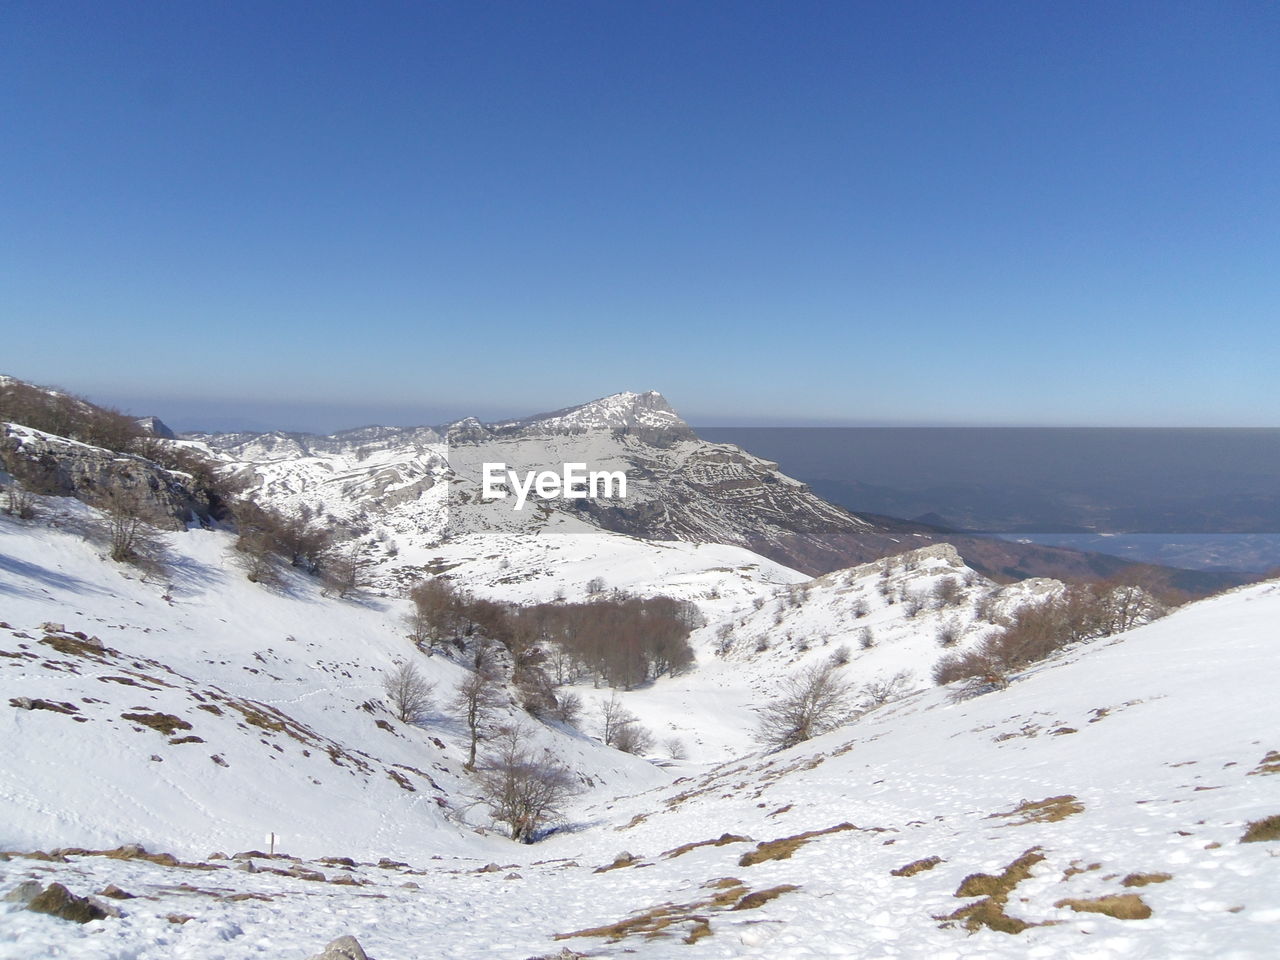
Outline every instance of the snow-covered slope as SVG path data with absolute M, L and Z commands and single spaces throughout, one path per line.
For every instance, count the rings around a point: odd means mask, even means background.
M 675 737 L 689 759 L 710 763 L 756 750 L 757 707 L 776 696 L 779 679 L 811 666 L 836 662 L 838 677 L 867 697 L 878 686 L 878 697 L 895 699 L 933 685 L 932 669 L 945 655 L 970 649 L 997 629 L 999 623 L 1021 605 L 1038 603 L 1057 594 L 1064 585 L 1053 580 L 1031 580 L 1000 586 L 968 569 L 952 547 L 942 544 L 812 579 L 773 579 L 722 576 L 703 590 L 684 593 L 666 586 L 642 592 L 663 593 L 697 601 L 708 621 L 690 637 L 697 659 L 685 675 L 661 678 L 648 686 L 619 694 L 622 701 L 656 737 L 659 744 Z M 575 691 L 596 710 L 615 694 L 583 683 Z
M 1084 646 L 1034 668 L 1003 691 L 955 703 L 945 690 L 928 691 L 868 714 L 855 724 L 781 754 L 739 760 L 655 790 L 582 809 L 573 828 L 532 847 L 472 847 L 472 857 L 446 849 L 441 860 L 406 855 L 407 865 L 255 857 L 165 866 L 121 851 L 110 857 L 77 853 L 0 861 L 0 891 L 30 876 L 86 895 L 115 884 L 137 899 L 108 901 L 123 914 L 80 925 L 0 904 L 0 957 L 193 958 L 305 957 L 339 934 L 354 934 L 378 960 L 412 960 L 441 953 L 464 960 L 501 956 L 686 957 L 1062 957 L 1259 958 L 1271 955 L 1280 918 L 1280 876 L 1273 867 L 1280 840 L 1240 843 L 1249 823 L 1280 814 L 1280 712 L 1275 625 L 1280 619 L 1280 584 L 1268 583 L 1202 602 L 1147 627 Z M 332 835 L 333 853 L 340 853 L 346 831 Z
M 282 834 L 293 851 L 377 857 L 475 849 L 474 826 L 488 823 L 471 782 L 462 772 L 464 730 L 443 713 L 425 730 L 397 723 L 383 703 L 382 677 L 394 664 L 412 658 L 446 701 L 464 670 L 442 656 L 424 657 L 405 638 L 406 601 L 366 595 L 353 602 L 324 597 L 315 583 L 299 578 L 277 593 L 246 581 L 227 533 L 197 530 L 166 535 L 168 580 L 145 583 L 75 533 L 94 524 L 94 512 L 73 501 L 50 500 L 57 527 L 0 519 L 0 737 L 6 752 L 0 772 L 0 848 L 57 845 L 109 846 L 142 839 L 182 854 L 258 846 L 269 831 Z M 575 734 L 539 726 L 539 742 L 569 762 L 593 788 L 624 792 L 665 779 L 661 770 Z

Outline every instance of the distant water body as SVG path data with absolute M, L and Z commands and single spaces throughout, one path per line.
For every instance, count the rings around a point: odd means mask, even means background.
M 1191 547 L 1182 558 L 1212 553 L 1209 542 L 1182 535 L 1254 535 L 1237 559 L 1252 556 L 1246 569 L 1269 569 L 1280 529 L 1280 429 L 1080 428 L 802 428 L 710 427 L 697 430 L 707 440 L 733 443 L 777 463 L 785 473 L 810 483 L 816 492 L 852 510 L 918 520 L 965 530 L 1009 534 L 1067 545 L 1074 536 L 1083 548 L 1130 555 L 1160 553 L 1161 537 L 1171 544 L 1180 535 Z M 1135 534 L 1147 537 L 1107 544 L 1091 539 L 1100 534 Z M 1230 565 L 1234 554 L 1217 549 L 1226 541 L 1216 540 L 1212 565 Z

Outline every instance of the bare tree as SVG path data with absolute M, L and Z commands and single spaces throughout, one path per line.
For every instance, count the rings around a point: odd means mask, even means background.
M 570 691 L 560 693 L 557 697 L 555 707 L 551 710 L 551 715 L 560 722 L 571 726 L 576 724 L 580 717 L 582 710 L 582 699 L 577 693 Z
M 608 701 L 602 701 L 598 708 L 600 716 L 601 732 L 601 739 L 607 744 L 611 744 L 616 736 L 619 729 L 628 722 L 634 722 L 637 718 L 623 706 L 615 690 Z
M 664 749 L 672 760 L 684 760 L 688 758 L 688 751 L 682 739 L 673 736 L 666 739 L 663 744 Z
M 344 599 L 355 593 L 362 584 L 362 571 L 357 544 L 354 542 L 344 549 L 330 549 L 323 558 L 323 577 L 325 593 Z
M 529 743 L 530 731 L 521 725 L 501 728 L 494 742 L 495 750 L 487 758 L 477 778 L 486 795 L 492 816 L 509 828 L 513 841 L 532 843 L 540 829 L 549 822 L 562 816 L 562 806 L 575 791 L 575 781 L 568 767 L 547 752 L 539 754 Z
M 414 664 L 405 662 L 386 674 L 383 679 L 383 687 L 392 711 L 401 722 L 415 726 L 424 722 L 432 705 L 435 685 L 422 676 Z
M 159 513 L 140 491 L 113 486 L 100 493 L 95 504 L 104 513 L 104 526 L 109 542 L 111 560 L 138 565 L 158 564 L 160 547 L 155 535 L 157 525 L 161 520 Z
M 7 505 L 4 512 L 17 519 L 33 519 L 36 511 L 34 494 L 24 488 L 14 479 L 4 489 L 7 501 Z
M 618 727 L 611 744 L 616 749 L 622 752 L 638 756 L 650 752 L 654 745 L 654 740 L 650 731 L 639 722 L 637 718 L 632 718 Z
M 762 708 L 756 739 L 766 747 L 776 750 L 788 748 L 834 729 L 847 721 L 851 713 L 851 689 L 849 683 L 839 676 L 831 663 L 814 665 L 783 681 L 780 696 Z
M 475 669 L 467 674 L 457 688 L 450 706 L 460 714 L 469 731 L 469 755 L 464 769 L 475 770 L 477 746 L 480 739 L 482 726 L 505 702 L 502 684 L 495 668 L 482 653 L 477 652 Z

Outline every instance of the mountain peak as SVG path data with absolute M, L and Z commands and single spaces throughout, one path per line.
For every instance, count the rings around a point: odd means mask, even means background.
M 575 406 L 492 425 L 497 432 L 526 431 L 531 428 L 556 433 L 574 433 L 601 430 L 642 430 L 687 433 L 691 430 L 671 406 L 661 393 L 652 390 L 641 393 L 627 391 L 614 394 Z

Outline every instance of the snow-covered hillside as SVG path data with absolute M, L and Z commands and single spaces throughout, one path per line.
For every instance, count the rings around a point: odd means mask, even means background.
M 445 702 L 465 670 L 443 656 L 423 657 L 405 637 L 406 601 L 368 595 L 351 602 L 324 597 L 315 583 L 299 577 L 278 592 L 245 580 L 228 533 L 195 530 L 167 535 L 168 572 L 164 581 L 144 582 L 134 570 L 105 560 L 100 549 L 76 534 L 94 522 L 93 512 L 76 502 L 51 499 L 46 508 L 58 511 L 57 528 L 0 518 L 0 718 L 6 760 L 0 770 L 0 848 L 57 845 L 109 846 L 143 839 L 184 855 L 215 847 L 253 848 L 270 831 L 283 835 L 295 852 L 381 857 L 474 849 L 473 827 L 489 823 L 471 782 L 462 772 L 464 731 L 442 710 L 426 730 L 397 723 L 383 703 L 382 677 L 394 664 L 412 659 L 438 687 L 438 701 Z M 623 793 L 666 779 L 659 769 L 572 733 L 538 725 L 540 743 L 568 761 L 593 788 Z
M 777 467 L 734 446 L 701 441 L 657 392 L 619 394 L 565 410 L 497 424 L 468 420 L 438 428 L 365 428 L 324 437 L 293 434 L 200 434 L 186 441 L 218 458 L 266 504 L 296 513 L 302 510 L 402 550 L 474 533 L 584 533 L 604 530 L 651 539 L 743 546 L 791 567 L 831 569 L 845 555 L 863 559 L 895 552 L 899 540 L 889 531 L 826 502 Z M 517 511 L 512 498 L 495 500 L 482 497 L 484 463 L 502 464 L 522 477 L 529 471 L 560 471 L 565 463 L 585 463 L 594 471 L 626 473 L 626 498 L 614 491 L 597 499 L 536 501 Z
M 0 863 L 0 958 L 305 958 L 339 935 L 354 934 L 377 960 L 557 956 L 726 957 L 1269 957 L 1280 920 L 1279 840 L 1241 843 L 1249 824 L 1280 814 L 1280 714 L 1275 624 L 1280 621 L 1280 584 L 1263 584 L 1196 604 L 1142 629 L 1075 648 L 1021 675 L 1005 690 L 962 701 L 937 688 L 870 712 L 855 724 L 780 754 L 665 771 L 585 745 L 576 760 L 604 782 L 573 811 L 569 827 L 530 847 L 470 832 L 455 799 L 464 792 L 456 735 L 382 728 L 358 704 L 378 692 L 372 671 L 406 650 L 391 626 L 394 603 L 334 604 L 296 584 L 292 596 L 272 596 L 234 576 L 219 533 L 174 535 L 180 557 L 171 589 L 126 579 L 73 535 L 4 521 L 3 651 L 4 698 L 44 699 L 50 707 L 3 712 L 5 845 L 25 851 Z M 118 914 L 80 924 L 23 910 L 21 899 L 56 881 L 78 896 L 113 887 L 133 899 L 97 898 Z M 193 725 L 170 735 L 123 714 L 170 714 Z M 52 614 L 116 652 L 87 647 L 71 633 L 33 629 Z M 135 849 L 47 852 L 51 846 L 111 847 L 131 840 L 179 858 L 144 857 Z M 935 578 L 954 569 L 945 557 L 919 558 L 911 574 Z M 233 855 L 265 844 L 272 830 L 287 856 Z M 852 586 L 838 578 L 809 587 L 814 598 Z M 245 721 L 288 715 L 283 732 Z M 723 669 L 751 669 L 752 659 L 727 657 Z M 443 683 L 452 667 L 437 656 L 430 665 Z

